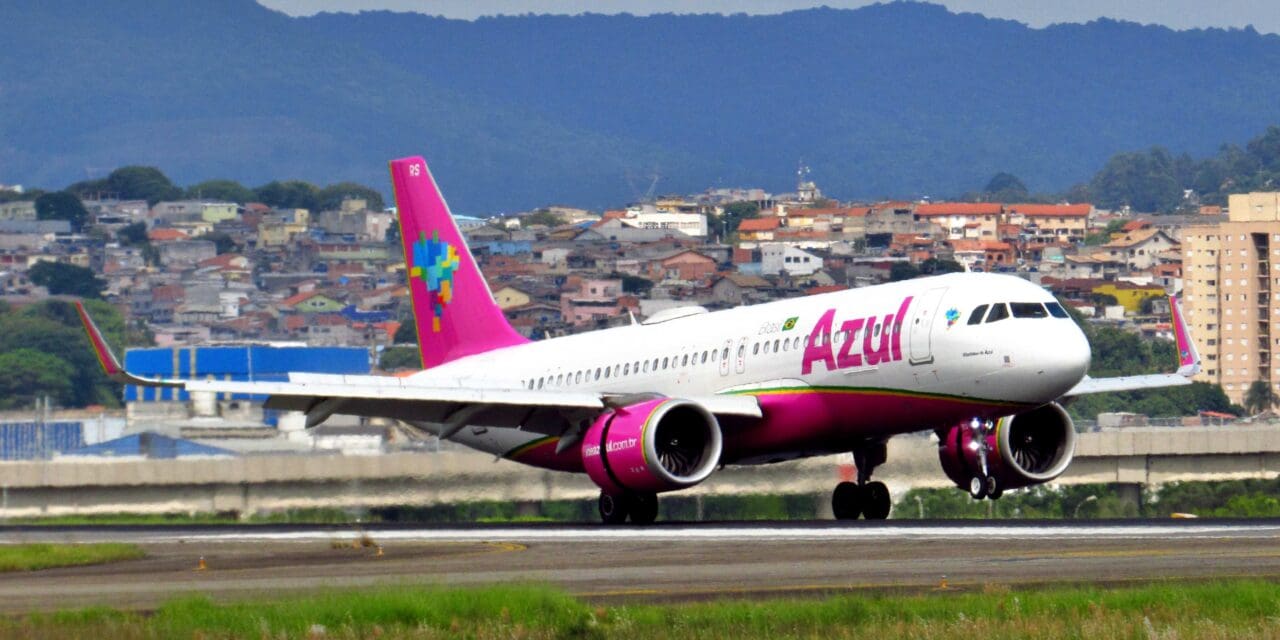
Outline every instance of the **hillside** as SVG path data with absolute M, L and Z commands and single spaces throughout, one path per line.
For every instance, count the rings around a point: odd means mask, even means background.
M 690 191 L 713 185 L 758 185 L 777 191 L 789 189 L 797 163 L 806 163 L 825 190 L 840 197 L 951 195 L 979 188 L 997 171 L 1012 171 L 1036 191 L 1060 190 L 1087 179 L 1116 152 L 1162 145 L 1177 153 L 1210 154 L 1223 140 L 1242 142 L 1278 119 L 1280 37 L 1239 30 L 1178 31 L 1109 21 L 1035 29 L 930 5 L 899 3 L 849 10 L 818 9 L 771 16 L 527 16 L 461 21 L 386 12 L 289 18 L 246 0 L 148 3 L 132 0 L 54 0 L 29 6 L 0 5 L 8 43 L 0 51 L 0 181 L 60 187 L 124 164 L 160 165 L 180 184 L 221 176 L 254 185 L 293 177 L 321 183 L 352 180 L 385 188 L 384 162 L 401 154 L 426 154 L 456 209 L 475 212 L 520 209 L 554 201 L 596 207 L 628 200 L 645 189 L 654 170 L 663 175 L 658 191 Z

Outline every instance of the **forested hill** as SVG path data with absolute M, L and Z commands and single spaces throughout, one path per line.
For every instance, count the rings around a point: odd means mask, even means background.
M 646 190 L 654 172 L 663 175 L 658 191 L 691 191 L 714 185 L 750 185 L 789 190 L 797 163 L 804 162 L 825 191 L 842 198 L 957 194 L 979 188 L 997 171 L 1013 171 L 1034 191 L 1057 191 L 1086 180 L 1116 152 L 1158 145 L 1204 157 L 1224 141 L 1243 142 L 1280 119 L 1280 38 L 1247 30 L 1174 31 L 1111 21 L 1036 29 L 919 3 L 896 3 L 853 10 L 817 9 L 770 16 L 530 16 L 454 21 L 411 14 L 369 13 L 290 18 L 246 0 L 194 0 L 174 4 L 130 0 L 52 0 L 35 3 L 0 2 L 6 42 L 0 49 L 0 180 L 57 188 L 128 163 L 161 166 L 180 184 L 220 176 L 251 184 L 292 177 L 326 184 L 346 179 L 383 187 L 387 158 L 425 153 L 456 209 L 472 212 L 519 209 L 555 201 L 588 206 L 616 204 Z

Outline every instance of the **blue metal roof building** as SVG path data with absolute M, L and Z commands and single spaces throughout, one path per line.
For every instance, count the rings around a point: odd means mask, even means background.
M 335 374 L 367 374 L 371 371 L 370 354 L 364 347 L 277 347 L 265 345 L 239 345 L 132 349 L 125 354 L 125 366 L 130 372 L 147 377 L 214 379 L 238 381 L 286 381 L 290 371 Z M 123 398 L 127 402 L 186 401 L 189 395 L 183 390 L 126 385 Z M 235 394 L 223 399 L 263 401 L 266 397 Z
M 173 438 L 152 432 L 144 432 L 129 435 L 109 441 L 69 451 L 65 455 L 80 456 L 111 456 L 115 457 L 136 456 L 158 459 L 171 459 L 190 456 L 233 456 L 238 454 L 230 450 L 201 444 L 189 440 Z

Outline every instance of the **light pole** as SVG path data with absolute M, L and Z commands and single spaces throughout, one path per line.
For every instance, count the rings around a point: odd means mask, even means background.
M 1078 503 L 1073 512 L 1073 519 L 1078 519 L 1080 509 L 1086 504 L 1092 502 L 1096 502 L 1098 498 L 1096 495 L 1090 495 Z

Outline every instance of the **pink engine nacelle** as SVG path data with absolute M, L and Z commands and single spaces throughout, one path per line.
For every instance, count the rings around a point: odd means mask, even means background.
M 722 436 L 717 419 L 700 404 L 683 399 L 661 398 L 642 402 L 607 412 L 598 417 L 585 434 L 581 449 L 585 470 L 593 482 L 609 493 L 648 492 L 656 493 L 690 487 L 706 479 L 714 470 L 719 461 L 722 449 Z
M 1072 420 L 1060 405 L 1051 403 L 1032 410 L 998 419 L 992 429 L 975 429 L 968 423 L 960 423 L 939 434 L 939 456 L 945 474 L 962 489 L 968 489 L 973 478 L 981 475 L 980 439 L 985 440 L 987 455 L 987 469 L 989 476 L 995 479 L 1000 491 L 1035 485 L 1049 481 L 1062 474 L 1073 459 L 1076 436 Z

